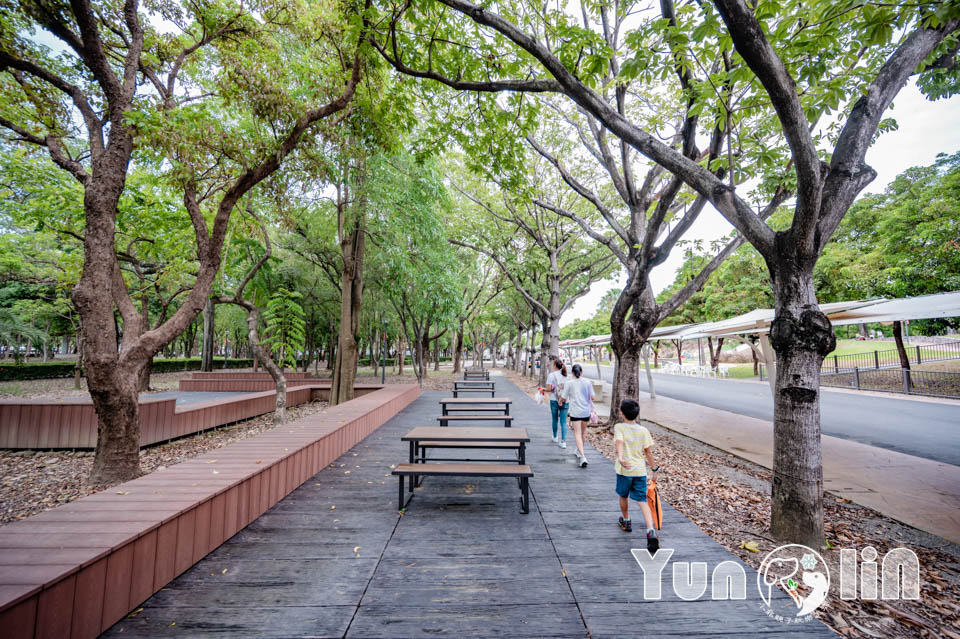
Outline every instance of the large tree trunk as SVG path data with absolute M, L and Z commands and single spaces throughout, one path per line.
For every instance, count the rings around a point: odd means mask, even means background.
M 525 331 L 521 328 L 517 335 L 515 352 L 514 371 L 519 374 L 522 374 L 523 370 L 523 364 L 525 356 L 524 347 Z
M 622 400 L 626 398 L 637 400 L 639 396 L 639 369 L 641 348 L 657 324 L 655 300 L 649 286 L 645 286 L 640 292 L 634 291 L 629 281 L 617 301 L 611 316 L 611 346 L 614 352 L 615 366 L 608 423 L 610 427 L 621 420 L 619 407 Z
M 363 281 L 363 266 L 365 235 L 359 220 L 350 232 L 344 236 L 340 243 L 343 262 L 343 268 L 341 280 L 341 308 L 340 327 L 336 366 L 334 370 L 330 396 L 330 405 L 337 405 L 353 398 L 356 366 L 358 357 L 358 345 L 355 337 L 358 331 L 362 303 Z
M 327 371 L 328 370 L 333 371 L 335 367 L 336 357 L 336 345 L 339 340 L 339 331 L 335 334 L 331 333 L 329 341 L 325 365 Z
M 286 422 L 285 412 L 287 395 L 287 382 L 283 370 L 274 361 L 267 350 L 263 348 L 259 340 L 258 330 L 259 316 L 259 310 L 251 304 L 247 307 L 248 315 L 247 321 L 248 327 L 248 337 L 250 345 L 256 359 L 261 362 L 275 383 L 276 391 L 274 419 L 274 424 L 280 425 Z
M 459 322 L 459 327 L 457 331 L 453 356 L 453 373 L 456 374 L 460 373 L 462 365 L 461 359 L 461 355 L 463 348 L 463 326 L 464 322 L 461 318 Z
M 74 368 L 74 387 L 76 390 L 80 390 L 81 386 L 82 366 L 83 356 L 83 340 L 81 332 L 78 332 L 76 337 L 77 351 L 77 357 Z
M 396 357 L 397 363 L 397 371 L 398 376 L 403 376 L 403 371 L 405 356 L 405 347 L 403 338 L 401 337 L 398 341 L 398 348 Z
M 214 333 L 214 307 L 212 299 L 208 299 L 203 309 L 202 316 L 203 327 L 202 332 L 201 357 L 201 371 L 213 371 L 213 365 Z
M 555 342 L 551 344 L 552 340 L 551 334 L 553 323 L 550 319 L 544 318 L 542 326 L 544 335 L 540 347 L 540 366 L 538 376 L 538 385 L 542 387 L 546 384 L 546 379 L 548 372 L 548 362 L 551 354 L 555 354 L 559 344 L 558 334 Z
M 824 544 L 822 495 L 823 491 L 820 420 L 819 385 L 821 365 L 825 355 L 835 348 L 836 342 L 830 322 L 819 309 L 812 280 L 812 259 L 809 269 L 805 269 L 801 261 L 781 250 L 781 263 L 770 269 L 775 301 L 775 315 L 770 332 L 770 342 L 776 354 L 774 405 L 774 437 L 771 518 L 771 532 L 776 539 L 803 544 L 816 550 Z
M 712 337 L 707 337 L 710 357 L 710 365 L 711 369 L 716 370 L 718 366 L 721 352 L 724 341 L 723 337 L 717 338 L 717 342 L 716 349 L 714 349 Z
M 900 321 L 893 321 L 893 335 L 895 339 L 896 347 L 899 357 L 902 369 L 909 369 L 911 368 L 908 356 L 906 352 L 902 334 L 902 325 Z
M 131 479 L 139 475 L 139 451 L 140 445 L 138 384 L 141 370 L 105 370 L 96 363 L 88 361 L 86 367 L 89 389 L 98 418 L 98 439 L 89 483 L 94 485 L 111 484 Z

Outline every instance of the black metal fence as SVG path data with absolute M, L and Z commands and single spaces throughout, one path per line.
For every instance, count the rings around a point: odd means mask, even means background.
M 876 351 L 843 355 L 830 355 L 824 361 L 821 368 L 821 374 L 836 374 L 846 372 L 851 372 L 855 369 L 901 369 L 901 363 L 897 349 Z M 905 345 L 907 357 L 911 365 L 920 364 L 928 362 L 960 359 L 960 340 L 932 345 Z
M 870 390 L 945 397 L 960 397 L 960 373 L 941 371 L 915 371 L 907 369 L 877 369 L 873 368 L 865 369 L 854 368 L 854 370 L 833 374 L 822 373 L 820 386 L 831 387 L 852 388 L 858 390 Z

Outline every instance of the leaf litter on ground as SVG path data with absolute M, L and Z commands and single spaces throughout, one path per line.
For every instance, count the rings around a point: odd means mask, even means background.
M 893 548 L 907 547 L 917 552 L 921 569 L 921 595 L 919 600 L 881 601 L 839 599 L 838 579 L 833 579 L 827 601 L 815 613 L 818 619 L 845 637 L 960 638 L 960 546 L 912 528 L 870 509 L 826 493 L 824 497 L 826 545 L 820 552 L 833 575 L 839 574 L 839 549 L 874 547 L 880 557 Z M 642 421 L 654 438 L 654 453 L 663 470 L 659 474 L 658 486 L 662 499 L 690 519 L 715 540 L 750 566 L 757 568 L 767 553 L 781 544 L 771 539 L 769 533 L 771 472 L 765 468 L 650 422 Z M 611 431 L 603 424 L 588 428 L 587 439 L 605 458 L 616 459 Z M 537 387 L 536 379 L 505 370 L 505 376 L 532 397 Z M 660 531 L 661 538 L 670 538 L 669 526 Z M 544 427 L 549 429 L 549 412 L 544 409 Z

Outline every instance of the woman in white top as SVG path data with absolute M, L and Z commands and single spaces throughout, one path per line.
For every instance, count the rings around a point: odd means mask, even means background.
M 584 452 L 584 440 L 587 425 L 589 421 L 594 393 L 592 383 L 588 380 L 582 379 L 582 368 L 578 363 L 572 367 L 573 379 L 567 381 L 561 393 L 561 397 L 569 404 L 569 419 L 574 432 L 577 449 L 578 465 L 582 468 L 587 466 L 587 461 Z
M 555 370 L 547 377 L 545 389 L 550 392 L 550 405 L 552 421 L 553 442 L 558 444 L 562 450 L 566 448 L 565 437 L 566 439 L 568 405 L 560 396 L 567 380 L 567 370 L 561 359 L 557 358 L 553 362 Z M 558 440 L 558 424 L 560 428 L 560 436 Z

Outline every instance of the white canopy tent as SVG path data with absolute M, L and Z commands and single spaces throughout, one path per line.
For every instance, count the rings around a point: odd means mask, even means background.
M 827 313 L 833 325 L 845 325 L 861 323 L 886 323 L 890 322 L 953 317 L 960 317 L 960 291 L 889 300 L 877 300 L 872 304 L 836 312 Z
M 835 326 L 863 323 L 885 323 L 910 320 L 960 317 L 960 291 L 889 300 L 881 298 L 821 304 L 820 309 Z M 759 335 L 762 357 L 768 369 L 771 391 L 774 383 L 774 360 L 768 337 L 770 326 L 775 316 L 774 309 L 756 309 L 745 314 L 714 322 L 673 326 L 657 326 L 648 340 L 653 341 L 669 339 L 696 339 L 706 337 L 736 337 L 753 334 Z M 567 349 L 581 346 L 594 346 L 610 344 L 610 334 L 593 336 L 577 340 L 566 340 L 560 343 L 561 348 Z M 651 395 L 655 396 L 649 369 L 650 363 L 646 362 Z

